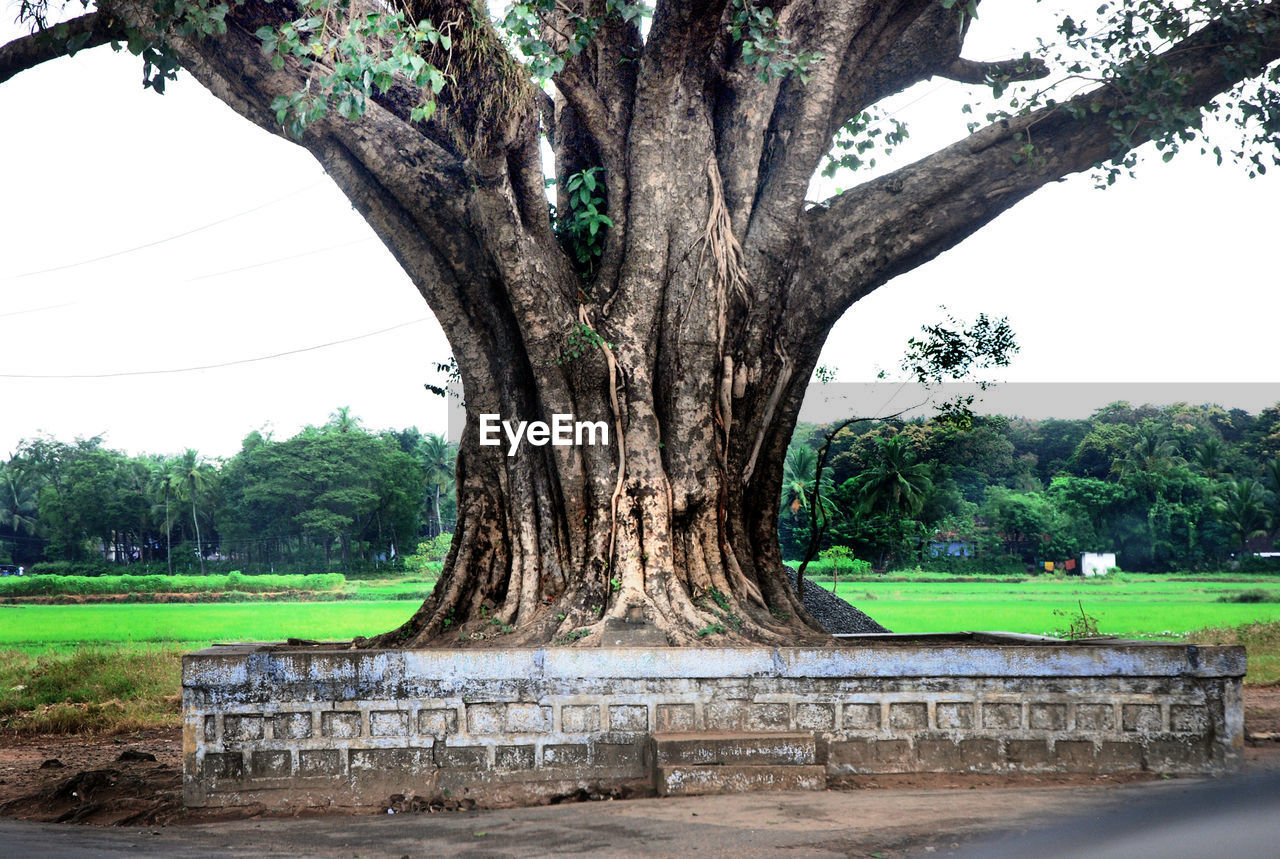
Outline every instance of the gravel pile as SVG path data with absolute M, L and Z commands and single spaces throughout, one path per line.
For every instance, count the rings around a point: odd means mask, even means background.
M 823 587 L 811 581 L 806 581 L 803 596 L 804 605 L 813 617 L 831 634 L 882 633 L 889 631 L 871 618 Z M 792 588 L 796 587 L 796 575 L 794 570 L 788 570 L 788 578 Z

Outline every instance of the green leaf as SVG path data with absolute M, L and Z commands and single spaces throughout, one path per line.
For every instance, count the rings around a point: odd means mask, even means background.
M 430 120 L 436 109 L 436 102 L 430 101 L 412 109 L 410 117 L 413 122 Z
M 67 41 L 66 46 L 69 54 L 73 55 L 85 45 L 91 36 L 90 32 L 85 32 L 76 35 Z

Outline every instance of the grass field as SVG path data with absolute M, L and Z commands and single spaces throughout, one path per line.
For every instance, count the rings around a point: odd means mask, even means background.
M 1054 614 L 1058 610 L 1078 616 L 1082 603 L 1085 613 L 1097 620 L 1099 634 L 1140 638 L 1166 638 L 1208 627 L 1230 627 L 1257 622 L 1280 621 L 1280 578 L 1251 576 L 1246 582 L 1135 574 L 1124 574 L 1118 577 L 1093 579 L 1040 577 L 1021 582 L 891 581 L 860 580 L 840 583 L 837 593 L 895 632 L 932 632 L 966 630 L 994 630 L 1047 635 L 1066 628 L 1070 619 Z M 1219 602 L 1225 597 L 1260 590 L 1277 601 L 1252 603 Z M 820 582 L 830 590 L 831 582 Z
M 407 620 L 433 583 L 377 580 L 346 584 L 343 601 L 146 604 L 0 605 L 0 733 L 117 732 L 145 726 L 178 724 L 180 654 L 216 642 L 282 640 L 286 638 L 341 639 L 384 632 Z M 1038 578 L 1026 580 L 964 581 L 928 574 L 841 582 L 837 593 L 898 633 L 988 629 L 1050 635 L 1066 628 L 1071 618 L 1054 613 L 1078 614 L 1080 603 L 1103 635 L 1184 640 L 1207 644 L 1244 644 L 1250 655 L 1249 684 L 1280 684 L 1280 601 L 1280 577 L 1162 576 L 1127 574 L 1097 580 Z M 1261 602 L 1221 602 L 1253 590 Z M 810 582 L 810 586 L 832 587 L 830 582 Z
M 1091 580 L 1042 577 L 1021 582 L 889 581 L 860 580 L 840 583 L 838 594 L 896 632 L 987 630 L 1048 634 L 1067 628 L 1068 620 L 1054 611 L 1078 614 L 1080 604 L 1097 622 L 1100 634 L 1128 637 L 1173 637 L 1206 627 L 1225 628 L 1259 622 L 1280 621 L 1280 578 L 1251 577 L 1248 581 L 1182 580 L 1175 577 L 1126 574 L 1118 578 Z M 191 645 L 215 641 L 264 641 L 294 637 L 340 639 L 383 632 L 406 620 L 431 587 L 431 583 L 378 581 L 363 584 L 344 601 L 162 604 L 0 605 L 0 646 L 40 646 L 85 643 L 179 643 Z M 1275 602 L 1236 603 L 1218 601 L 1248 591 L 1260 591 Z
M 346 600 L 339 602 L 293 602 L 154 604 L 0 605 L 0 647 L 117 643 L 179 643 L 194 645 L 217 641 L 270 641 L 294 637 L 320 639 L 348 639 L 357 635 L 368 636 L 387 631 L 405 621 L 417 607 L 415 602 Z

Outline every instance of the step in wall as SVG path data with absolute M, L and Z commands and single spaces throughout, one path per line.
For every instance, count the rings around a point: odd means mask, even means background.
M 655 761 L 658 766 L 683 765 L 734 765 L 789 766 L 812 765 L 817 763 L 815 736 L 810 733 L 753 734 L 724 732 L 654 734 Z
M 814 765 L 783 766 L 717 765 L 681 765 L 677 766 L 661 766 L 656 769 L 655 786 L 659 796 L 699 795 L 764 791 L 821 790 L 826 788 L 826 767 Z

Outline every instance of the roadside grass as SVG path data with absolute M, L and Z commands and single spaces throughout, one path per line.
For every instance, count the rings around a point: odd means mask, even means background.
M 1185 638 L 1192 643 L 1210 645 L 1244 645 L 1248 655 L 1248 674 L 1245 679 L 1246 685 L 1265 686 L 1280 685 L 1280 621 L 1269 621 L 1224 628 L 1220 627 L 1202 629 L 1189 633 Z
M 182 654 L 216 642 L 281 640 L 291 637 L 342 639 L 385 632 L 406 620 L 417 606 L 400 601 L 349 601 L 324 603 L 282 602 L 246 603 L 34 605 L 0 606 L 0 734 L 84 734 L 107 735 L 154 727 L 174 727 L 180 724 Z
M 116 645 L 62 649 L 44 648 L 38 651 L 15 649 L 0 650 L 0 734 L 112 734 L 148 728 L 177 726 L 180 722 L 181 694 L 181 655 L 185 648 Z

